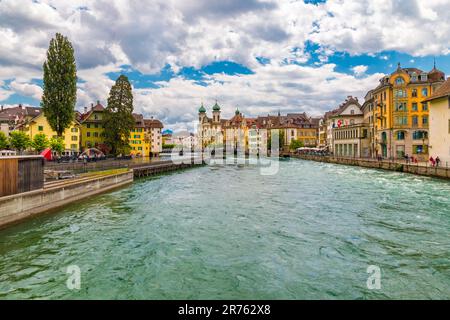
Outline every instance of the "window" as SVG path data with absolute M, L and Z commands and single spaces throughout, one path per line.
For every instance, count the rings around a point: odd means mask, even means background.
M 355 120 L 353 119 L 350 120 L 350 125 L 354 125 L 355 124 Z
M 405 82 L 403 78 L 401 77 L 397 77 L 395 81 L 396 84 L 399 85 L 403 85 Z
M 408 118 L 406 116 L 403 116 L 399 117 L 395 117 L 395 124 L 398 125 L 407 125 L 408 123 Z
M 98 132 L 94 132 L 94 137 L 99 137 L 99 136 Z
M 417 89 L 413 89 L 412 92 L 412 97 L 417 97 Z
M 422 102 L 422 111 L 428 111 L 428 103 L 426 102 Z
M 428 137 L 428 132 L 424 131 L 414 131 L 413 134 L 413 140 L 418 140 L 427 139 Z
M 78 136 L 72 136 L 71 140 L 74 141 L 78 141 Z
M 425 74 L 421 74 L 421 75 L 420 78 L 421 76 L 421 81 L 427 81 L 428 79 L 427 74 L 423 73 Z
M 86 135 L 87 137 L 91 137 L 91 132 L 87 132 Z
M 72 128 L 71 131 L 73 133 L 77 133 L 78 131 L 78 129 L 76 128 Z
M 407 110 L 407 106 L 405 102 L 400 102 L 402 103 L 396 102 L 395 105 L 395 111 L 400 112 L 406 112 Z
M 418 116 L 413 116 L 412 119 L 412 125 L 414 126 L 418 126 Z
M 351 115 L 354 115 L 355 113 L 355 111 L 353 110 L 351 110 Z
M 424 126 L 428 125 L 428 116 L 423 116 L 422 119 L 422 123 Z
M 86 123 L 86 127 L 89 129 L 90 128 L 90 124 L 88 123 L 87 125 Z
M 396 136 L 397 140 L 405 140 L 405 132 L 403 131 L 398 131 Z
M 43 131 L 44 130 L 43 126 L 38 126 L 38 131 Z
M 428 95 L 428 89 L 427 88 L 423 88 L 422 91 L 422 95 L 423 97 L 427 97 Z
M 396 90 L 394 90 L 394 96 L 398 98 L 406 98 L 407 96 L 406 90 L 400 89 Z
M 99 128 L 99 125 L 97 124 L 95 124 L 95 128 Z
M 417 112 L 418 110 L 418 104 L 416 103 L 412 103 L 412 110 L 413 112 Z

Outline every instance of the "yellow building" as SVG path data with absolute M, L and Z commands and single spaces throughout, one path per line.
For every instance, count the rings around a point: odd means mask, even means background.
M 374 106 L 374 137 L 373 135 L 375 149 L 374 156 L 380 155 L 386 158 L 401 159 L 406 155 L 413 156 L 424 162 L 428 157 L 429 110 L 427 99 L 445 80 L 445 74 L 434 67 L 429 73 L 416 68 L 401 68 L 399 63 L 397 70 L 390 75 L 382 78 L 378 87 L 372 91 Z
M 98 101 L 96 106 L 91 105 L 90 111 L 85 108 L 85 112 L 81 116 L 81 146 L 82 150 L 90 148 L 98 148 L 102 150 L 102 145 L 104 145 L 104 137 L 103 133 L 104 129 L 103 124 L 103 118 L 105 109 Z
M 131 149 L 130 154 L 136 156 L 149 157 L 151 150 L 151 137 L 146 133 L 144 117 L 139 114 L 133 114 L 135 122 L 135 127 L 131 130 L 129 138 L 129 144 Z
M 429 151 L 430 155 L 434 158 L 438 157 L 441 161 L 441 166 L 446 167 L 450 167 L 450 77 L 440 88 L 435 91 L 431 97 L 426 100 L 430 103 L 430 134 L 429 138 L 430 142 Z
M 48 122 L 42 111 L 40 114 L 28 121 L 21 123 L 17 128 L 17 129 L 26 133 L 32 139 L 38 134 L 45 134 L 48 139 L 57 138 L 57 133 L 53 131 Z M 74 120 L 70 127 L 66 129 L 63 134 L 63 138 L 65 146 L 65 151 L 63 155 L 70 155 L 78 153 L 80 150 L 80 142 L 81 126 L 78 121 Z

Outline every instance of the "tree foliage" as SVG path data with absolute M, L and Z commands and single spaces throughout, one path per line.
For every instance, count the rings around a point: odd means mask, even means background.
M 133 116 L 133 97 L 131 84 L 126 76 L 121 75 L 111 89 L 108 100 L 108 104 L 105 110 L 104 123 L 104 127 L 105 143 L 111 148 L 111 152 L 115 155 L 124 154 L 122 155 L 128 154 L 130 150 L 129 141 L 129 135 L 135 124 Z
M 58 137 L 56 138 L 51 138 L 49 142 L 49 147 L 50 145 L 51 150 L 59 154 L 63 153 L 65 149 L 65 144 L 64 139 L 61 138 L 63 137 Z
M 44 71 L 43 88 L 43 93 L 41 105 L 45 116 L 52 129 L 61 137 L 65 129 L 69 127 L 74 119 L 74 112 L 76 101 L 76 96 L 77 90 L 76 85 L 77 81 L 76 70 L 76 64 L 74 54 L 74 50 L 69 40 L 61 34 L 57 33 L 55 38 L 51 40 L 47 53 L 47 59 L 43 66 Z
M 29 136 L 25 133 L 21 131 L 14 131 L 10 133 L 10 146 L 14 149 L 21 153 L 21 152 L 29 147 L 31 142 Z
M 31 147 L 36 151 L 39 153 L 46 149 L 49 145 L 49 142 L 46 135 L 42 133 L 40 134 L 36 134 L 31 142 Z
M 296 149 L 304 147 L 304 143 L 302 141 L 298 140 L 295 140 L 295 139 L 291 141 L 290 146 L 290 150 L 296 150 Z
M 7 149 L 9 145 L 8 138 L 4 133 L 5 132 L 0 131 L 0 150 L 2 150 Z

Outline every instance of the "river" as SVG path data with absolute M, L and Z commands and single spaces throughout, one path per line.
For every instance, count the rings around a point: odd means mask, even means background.
M 279 173 L 269 176 L 261 175 L 258 168 L 251 166 L 202 167 L 137 181 L 133 185 L 71 205 L 50 214 L 42 215 L 0 232 L 0 299 L 408 299 L 450 299 L 450 185 L 447 181 L 392 172 L 311 162 L 293 159 L 280 162 Z M 70 276 L 67 269 L 74 266 L 81 271 L 80 290 L 69 290 L 66 283 Z M 367 288 L 368 266 L 380 268 L 380 289 Z

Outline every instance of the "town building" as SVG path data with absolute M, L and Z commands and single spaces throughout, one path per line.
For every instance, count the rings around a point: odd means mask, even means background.
M 136 156 L 142 156 L 146 157 L 150 156 L 150 148 L 151 150 L 150 141 L 150 136 L 146 135 L 145 128 L 145 124 L 143 115 L 139 114 L 133 114 L 135 124 L 133 129 L 131 129 L 129 140 L 129 144 L 131 149 L 130 154 Z
M 162 152 L 162 136 L 161 131 L 163 127 L 162 123 L 158 120 L 154 119 L 144 119 L 143 115 L 139 114 L 133 114 L 135 125 L 131 131 L 129 136 L 130 154 L 138 156 L 142 156 L 146 157 L 155 155 L 156 156 Z M 104 118 L 105 108 L 98 100 L 95 106 L 92 104 L 90 108 L 85 108 L 84 113 L 79 116 L 81 124 L 81 149 L 96 148 L 106 153 L 108 152 L 108 148 L 104 140 Z
M 358 157 L 369 157 L 370 153 L 369 150 L 368 127 L 366 123 L 364 123 L 364 116 L 361 105 L 359 104 L 358 99 L 351 96 L 349 96 L 341 106 L 330 117 L 330 121 L 332 122 L 333 150 L 335 156 Z
M 39 115 L 41 111 L 41 108 L 34 107 L 24 106 L 20 104 L 19 106 L 10 108 L 4 108 L 4 106 L 1 106 L 0 111 L 0 126 L 1 130 L 8 136 L 10 132 L 14 130 L 17 125 L 22 122 L 26 122 Z
M 89 110 L 86 107 L 83 114 L 81 114 L 81 149 L 83 150 L 91 148 L 96 148 L 106 153 L 107 148 L 104 142 L 104 135 L 103 118 L 105 109 L 98 100 L 95 106 L 92 104 Z
M 45 116 L 43 112 L 38 107 L 39 114 L 32 118 L 27 120 L 26 117 L 16 125 L 15 130 L 18 130 L 24 132 L 32 139 L 38 134 L 45 134 L 48 139 L 54 138 L 58 138 L 57 133 L 52 129 Z M 74 119 L 70 126 L 63 132 L 62 138 L 64 141 L 65 150 L 62 155 L 71 155 L 78 154 L 80 150 L 81 124 L 74 118 Z
M 430 103 L 429 110 L 430 123 L 429 132 L 429 154 L 434 158 L 439 157 L 442 166 L 450 167 L 450 78 L 429 97 L 425 101 Z
M 374 128 L 375 154 L 385 158 L 400 159 L 407 155 L 417 157 L 421 162 L 428 159 L 429 133 L 429 108 L 427 100 L 445 80 L 445 74 L 434 67 L 429 73 L 416 68 L 402 68 L 399 63 L 397 68 L 393 73 L 382 78 L 379 85 L 372 91 L 373 97 L 375 123 Z
M 145 133 L 150 142 L 150 156 L 159 156 L 159 155 L 162 151 L 163 142 L 162 135 L 162 130 L 164 127 L 161 121 L 157 120 L 152 117 L 151 119 L 144 119 L 145 129 Z

